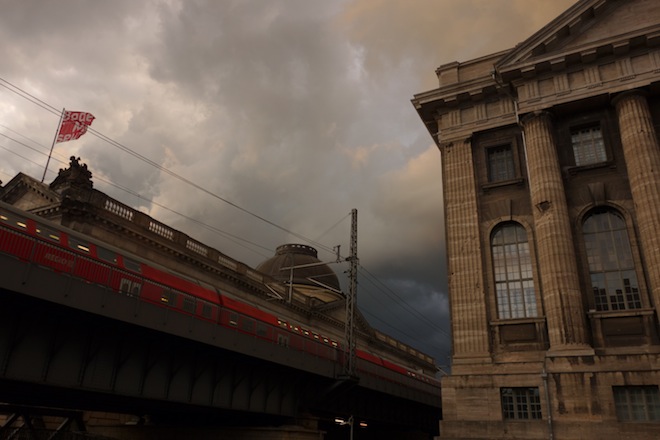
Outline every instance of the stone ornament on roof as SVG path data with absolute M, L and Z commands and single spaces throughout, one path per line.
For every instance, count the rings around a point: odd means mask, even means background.
M 93 183 L 91 179 L 92 175 L 91 171 L 89 171 L 87 165 L 80 163 L 80 157 L 71 156 L 70 161 L 69 168 L 64 169 L 60 169 L 57 178 L 49 185 L 52 190 L 64 189 L 73 187 L 83 189 L 90 189 L 93 187 Z

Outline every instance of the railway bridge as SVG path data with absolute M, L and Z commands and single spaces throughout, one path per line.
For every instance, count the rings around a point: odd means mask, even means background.
M 271 438 L 321 438 L 346 438 L 348 428 L 336 423 L 339 419 L 352 422 L 351 431 L 364 421 L 357 438 L 429 439 L 438 434 L 438 422 L 441 416 L 439 385 L 420 372 L 429 365 L 427 357 L 361 324 L 358 345 L 366 354 L 357 360 L 357 373 L 353 378 L 343 375 L 343 351 L 331 348 L 333 356 L 316 352 L 319 343 L 305 342 L 297 346 L 265 339 L 239 325 L 227 326 L 145 300 L 128 289 L 119 290 L 6 251 L 0 242 L 0 388 L 0 401 L 14 408 L 53 408 L 91 412 L 132 414 L 136 424 L 146 430 L 132 438 L 203 438 L 207 429 L 234 430 L 225 438 L 259 438 L 254 429 Z M 57 210 L 51 201 L 48 212 L 56 211 L 61 225 L 68 215 L 93 212 L 102 206 L 106 224 L 116 216 L 126 218 L 128 208 L 98 192 L 83 197 L 67 191 L 58 192 L 52 186 L 39 190 L 58 193 Z M 255 281 L 255 272 L 221 255 L 213 260 L 234 267 L 233 293 L 239 298 L 251 298 L 257 306 L 265 301 L 254 293 L 256 281 L 263 291 L 283 292 L 281 285 L 263 274 Z M 330 330 L 335 318 L 314 316 L 301 305 L 287 305 L 288 311 L 297 310 L 299 321 L 311 327 L 317 320 Z M 409 369 L 408 376 L 394 373 L 383 374 L 373 367 L 373 360 L 390 358 Z M 144 228 L 172 241 L 167 251 L 172 255 L 181 239 L 150 223 Z M 317 300 L 310 301 L 316 310 L 331 310 L 334 303 Z M 101 233 L 78 221 L 78 227 L 98 240 Z M 187 253 L 198 257 L 200 247 L 183 246 Z M 18 185 L 7 185 L 0 194 L 7 198 L 11 188 L 15 192 Z M 38 183 L 21 174 L 19 181 L 38 187 Z M 273 437 L 273 432 L 282 432 L 282 437 Z M 90 205 L 81 207 L 81 198 Z M 216 430 L 208 438 L 218 438 Z M 292 428 L 298 436 L 290 437 Z

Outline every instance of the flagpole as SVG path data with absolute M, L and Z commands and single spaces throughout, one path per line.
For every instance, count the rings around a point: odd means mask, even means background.
M 48 167 L 51 159 L 55 144 L 59 135 L 60 130 L 61 128 L 62 122 L 65 112 L 65 108 L 63 108 L 61 113 L 60 118 L 54 138 L 51 147 L 48 157 L 47 161 L 41 181 L 42 184 L 44 182 Z

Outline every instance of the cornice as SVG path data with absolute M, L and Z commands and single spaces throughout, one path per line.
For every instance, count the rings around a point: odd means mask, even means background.
M 560 46 L 575 36 L 582 33 L 592 25 L 598 17 L 602 16 L 626 0 L 580 0 L 553 20 L 518 45 L 498 61 L 498 69 L 504 69 L 508 65 L 514 65 L 530 57 L 534 58 L 555 50 Z
M 416 109 L 420 109 L 427 104 L 432 103 L 439 107 L 449 107 L 456 106 L 463 102 L 476 101 L 483 99 L 488 96 L 495 96 L 498 92 L 498 85 L 491 75 L 490 75 L 464 82 L 460 82 L 426 92 L 415 95 L 412 102 Z
M 573 102 L 588 100 L 592 103 L 606 98 L 612 94 L 660 83 L 660 23 L 651 15 L 639 15 L 646 7 L 654 15 L 659 8 L 650 0 L 580 0 L 550 23 L 514 48 L 465 62 L 453 62 L 442 65 L 436 71 L 439 81 L 439 88 L 415 95 L 412 102 L 419 115 L 437 144 L 461 139 L 476 131 L 481 131 L 516 122 L 519 115 Z
M 504 63 L 496 63 L 495 70 L 503 82 L 508 82 L 523 78 L 532 78 L 550 72 L 559 72 L 582 65 L 588 65 L 598 61 L 614 57 L 622 57 L 632 52 L 647 49 L 652 49 L 660 46 L 660 25 L 656 25 L 582 45 L 570 47 L 563 51 L 555 52 L 510 64 Z

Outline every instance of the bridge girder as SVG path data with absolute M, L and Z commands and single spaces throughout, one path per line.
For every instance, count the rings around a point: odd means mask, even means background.
M 272 345 L 243 334 L 231 334 L 210 322 L 200 322 L 75 279 L 62 276 L 38 267 L 25 268 L 25 263 L 3 257 L 1 262 L 7 270 L 0 285 L 5 288 L 0 293 L 0 400 L 13 403 L 78 408 L 85 402 L 85 409 L 140 414 L 155 413 L 163 415 L 178 413 L 205 423 L 215 419 L 227 423 L 261 420 L 266 424 L 283 422 L 307 413 L 331 420 L 337 415 L 349 415 L 400 426 L 415 427 L 427 432 L 436 432 L 440 415 L 439 408 L 403 397 L 404 389 L 384 392 L 392 384 L 373 384 L 366 378 L 359 384 L 335 380 L 341 373 L 341 366 L 336 363 Z

